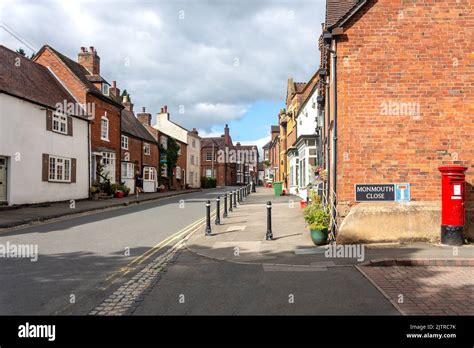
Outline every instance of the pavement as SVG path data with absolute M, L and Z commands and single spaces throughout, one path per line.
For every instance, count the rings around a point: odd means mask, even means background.
M 471 308 L 469 293 L 472 282 L 473 248 L 469 246 L 454 248 L 424 243 L 364 245 L 350 253 L 327 255 L 327 248 L 313 245 L 303 219 L 298 198 L 292 196 L 274 197 L 271 189 L 258 188 L 258 192 L 252 194 L 230 213 L 228 218 L 221 217 L 221 225 L 212 224 L 212 236 L 205 236 L 204 226 L 189 236 L 175 256 L 159 274 L 156 281 L 143 295 L 136 299 L 132 309 L 126 314 L 143 315 L 306 315 L 390 315 L 423 314 L 436 315 L 438 309 L 433 306 L 434 297 L 428 298 L 412 294 L 424 294 L 427 287 L 431 284 L 430 295 L 450 294 L 452 290 L 463 289 L 453 297 Z M 266 241 L 266 201 L 272 201 L 272 219 L 274 240 Z M 400 294 L 408 307 L 416 301 L 418 308 L 426 308 L 423 312 L 407 310 L 400 301 Z M 452 310 L 457 304 L 450 303 L 444 314 L 451 310 L 450 314 L 471 314 L 465 309 Z M 400 264 L 406 264 L 406 260 L 417 260 L 416 266 L 393 266 L 389 260 L 399 260 Z M 440 300 L 447 302 L 447 297 L 439 296 Z M 438 280 L 429 276 L 440 275 Z M 434 308 L 431 312 L 426 307 Z
M 138 195 L 131 195 L 127 197 L 119 198 L 114 198 L 96 201 L 86 200 L 76 200 L 72 206 L 70 201 L 64 202 L 58 202 L 9 207 L 5 206 L 0 207 L 0 229 L 10 228 L 16 226 L 32 223 L 42 222 L 45 221 L 70 215 L 78 214 L 95 211 L 130 205 L 148 201 L 201 191 L 198 189 L 193 189 L 191 190 L 184 190 L 163 192 L 151 193 L 142 193 Z

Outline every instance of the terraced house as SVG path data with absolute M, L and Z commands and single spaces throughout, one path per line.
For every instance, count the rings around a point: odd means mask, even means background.
M 76 105 L 76 100 L 48 68 L 4 47 L 0 46 L 0 140 L 0 204 L 17 205 L 87 198 L 89 193 L 89 162 L 88 158 L 89 144 L 89 120 L 85 111 L 81 108 L 68 108 L 67 105 Z
M 38 52 L 33 60 L 46 67 L 74 97 L 75 101 L 83 106 L 88 112 L 91 120 L 90 141 L 91 145 L 90 154 L 90 178 L 92 183 L 109 179 L 111 183 L 118 183 L 120 179 L 121 127 L 121 116 L 122 104 L 110 90 L 111 85 L 100 75 L 100 58 L 94 47 L 86 48 L 81 46 L 77 62 L 67 57 L 48 45 L 44 45 Z
M 441 176 L 438 167 L 444 165 L 462 165 L 468 167 L 466 196 L 467 210 L 467 229 L 464 236 L 472 239 L 474 235 L 473 207 L 474 201 L 474 78 L 474 28 L 472 19 L 474 4 L 471 0 L 449 1 L 423 1 L 359 0 L 346 1 L 328 0 L 323 34 L 320 39 L 322 77 L 328 87 L 324 91 L 325 128 L 323 138 L 329 170 L 329 193 L 337 206 L 338 240 L 342 242 L 363 240 L 382 241 L 419 239 L 438 240 L 440 233 Z M 401 184 L 404 189 L 402 202 L 362 202 L 355 195 L 356 184 Z

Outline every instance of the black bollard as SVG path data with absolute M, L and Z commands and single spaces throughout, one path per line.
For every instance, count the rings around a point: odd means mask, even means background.
M 216 200 L 216 216 L 215 223 L 216 225 L 220 225 L 221 224 L 220 217 L 220 196 L 218 196 Z
M 254 182 L 252 182 L 252 192 L 255 193 L 256 193 L 256 183 Z
M 225 193 L 224 198 L 224 207 L 223 218 L 227 218 L 228 216 L 227 198 L 227 193 Z
M 267 227 L 266 236 L 266 240 L 272 240 L 273 238 L 272 228 L 271 219 L 271 214 L 272 204 L 269 200 L 266 205 L 267 209 Z
M 234 202 L 234 208 L 237 208 L 237 191 L 234 191 L 233 193 L 234 199 L 233 198 Z
M 241 191 L 239 188 L 237 191 L 237 201 L 240 205 L 241 201 L 241 194 L 240 196 Z
M 211 202 L 208 200 L 207 199 L 206 206 L 206 225 L 205 234 L 206 236 L 210 236 L 211 234 L 211 217 L 210 219 L 211 213 Z
M 231 191 L 229 195 L 229 200 L 230 198 L 229 204 L 230 202 L 229 207 L 229 212 L 232 212 L 233 210 L 233 191 Z

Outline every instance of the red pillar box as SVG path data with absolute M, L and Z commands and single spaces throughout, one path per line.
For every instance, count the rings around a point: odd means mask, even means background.
M 463 245 L 463 236 L 465 221 L 465 172 L 468 167 L 453 165 L 438 167 L 442 175 L 442 215 L 441 238 L 441 243 L 448 245 Z

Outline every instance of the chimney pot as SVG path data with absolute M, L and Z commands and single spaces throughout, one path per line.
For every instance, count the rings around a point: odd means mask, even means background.
M 160 113 L 164 113 L 164 108 L 162 107 L 161 106 Z
M 116 88 L 116 81 L 114 81 L 116 80 L 112 81 L 112 87 L 115 88 Z
M 85 47 L 80 47 L 81 52 L 83 53 L 87 52 L 86 51 Z
M 164 105 L 164 112 L 167 113 L 168 112 L 167 109 L 167 105 Z
M 146 108 L 144 105 L 142 108 L 142 112 L 145 113 L 146 112 Z
M 90 46 L 89 48 L 91 53 L 94 53 L 95 51 L 94 46 Z

